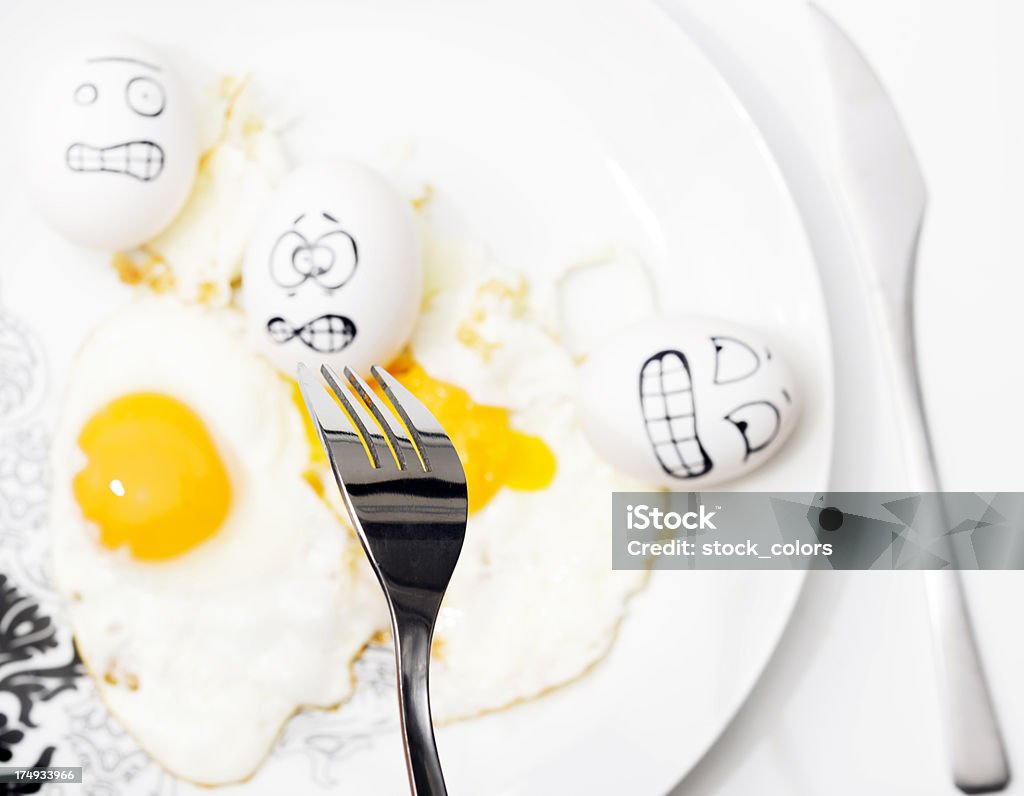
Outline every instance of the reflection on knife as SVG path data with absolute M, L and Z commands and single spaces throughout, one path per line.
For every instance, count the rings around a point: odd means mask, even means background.
M 922 400 L 914 345 L 914 276 L 918 239 L 925 212 L 926 190 L 918 164 L 892 101 L 867 62 L 847 36 L 821 9 L 811 6 L 822 39 L 838 103 L 840 148 L 845 169 L 844 190 L 847 208 L 863 245 L 888 338 L 894 385 L 901 415 L 904 447 L 914 491 L 940 491 L 940 486 Z M 932 628 L 940 665 L 940 684 L 944 691 L 954 782 L 966 794 L 1002 790 L 1009 782 L 1009 771 L 1003 744 L 968 614 L 958 571 L 937 571 L 926 573 Z

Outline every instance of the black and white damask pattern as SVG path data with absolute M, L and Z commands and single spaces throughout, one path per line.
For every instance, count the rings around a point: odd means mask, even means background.
M 395 659 L 393 647 L 374 644 L 367 648 L 355 665 L 356 688 L 351 700 L 339 711 L 306 711 L 292 718 L 285 727 L 273 753 L 274 757 L 282 758 L 300 756 L 306 759 L 310 783 L 324 789 L 336 790 L 345 784 L 341 772 L 346 761 L 373 745 L 379 736 L 399 733 Z
M 52 594 L 46 570 L 48 539 L 44 528 L 50 487 L 49 466 L 49 439 L 41 424 L 34 423 L 23 428 L 0 432 L 0 570 L 36 594 Z
M 0 427 L 10 428 L 22 422 L 37 410 L 45 393 L 46 375 L 43 351 L 37 336 L 12 314 L 0 308 Z
M 74 689 L 84 673 L 68 633 L 59 631 L 49 608 L 42 605 L 53 597 L 44 574 L 42 533 L 49 490 L 47 435 L 37 416 L 45 394 L 46 374 L 42 347 L 33 331 L 10 313 L 0 308 L 0 765 L 43 766 L 51 765 L 60 739 L 58 730 L 46 726 L 39 714 L 60 695 Z M 40 784 L 6 785 L 6 793 L 35 793 Z
M 50 591 L 43 565 L 45 540 L 42 532 L 49 490 L 48 451 L 48 436 L 39 415 L 48 382 L 43 347 L 36 334 L 25 324 L 0 305 L 0 570 L 17 577 L 19 582 L 38 591 Z
M 0 763 L 23 766 L 48 766 L 53 759 L 59 739 L 53 731 L 42 725 L 38 717 L 39 708 L 65 692 L 76 688 L 83 674 L 82 665 L 68 637 L 58 639 L 58 630 L 51 617 L 44 612 L 37 601 L 11 582 L 6 575 L 0 573 Z M 32 793 L 39 789 L 37 785 L 8 786 L 8 793 Z M 23 743 L 26 747 L 26 754 L 21 751 Z
M 0 542 L 10 541 L 41 528 L 44 519 L 49 488 L 48 479 L 48 440 L 41 426 L 37 426 L 11 431 L 0 435 L 0 533 L 11 539 L 0 538 Z
M 84 796 L 114 796 L 120 794 L 144 794 L 148 796 L 174 796 L 178 791 L 178 783 L 146 754 L 109 713 L 90 684 L 82 689 L 84 697 L 67 708 L 66 751 L 70 753 L 68 764 L 83 767 Z

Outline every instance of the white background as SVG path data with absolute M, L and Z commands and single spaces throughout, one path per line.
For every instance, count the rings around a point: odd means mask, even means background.
M 1023 385 L 1018 347 L 1024 340 L 1024 316 L 1017 307 L 1024 288 L 1024 84 L 1024 6 L 1014 0 L 820 0 L 863 50 L 888 88 L 909 131 L 928 183 L 929 205 L 920 253 L 918 285 L 918 333 L 925 391 L 944 483 L 953 490 L 1024 490 L 1019 452 L 1024 446 L 1024 428 L 1018 419 Z M 751 699 L 719 744 L 678 789 L 678 794 L 957 794 L 949 779 L 921 580 L 915 573 L 815 573 L 783 644 Z M 809 155 L 834 174 L 835 156 L 829 89 L 818 40 L 801 0 L 691 0 L 686 4 L 746 62 L 805 136 Z M 1024 658 L 1019 617 L 1024 581 L 1020 573 L 974 573 L 968 580 L 969 597 L 1011 758 L 1019 776 L 1008 792 L 1024 794 Z M 877 428 L 885 422 L 862 416 L 864 440 L 876 449 L 874 480 L 900 477 L 899 451 Z

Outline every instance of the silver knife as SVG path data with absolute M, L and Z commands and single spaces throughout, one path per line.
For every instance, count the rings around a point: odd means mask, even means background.
M 890 97 L 869 64 L 846 34 L 822 9 L 810 4 L 822 40 L 836 98 L 845 205 L 860 239 L 887 338 L 892 380 L 898 406 L 905 455 L 915 492 L 941 492 L 920 384 L 914 337 L 914 279 L 918 242 L 926 207 L 926 186 L 908 137 Z M 958 571 L 925 572 L 931 622 L 948 725 L 947 730 L 955 785 L 966 793 L 994 792 L 1006 788 L 1010 775 L 1003 743 L 972 628 Z

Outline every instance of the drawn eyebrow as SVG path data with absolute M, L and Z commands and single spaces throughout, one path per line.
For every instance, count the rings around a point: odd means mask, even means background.
M 322 212 L 322 216 L 326 219 L 332 222 L 337 223 L 338 223 L 336 218 L 326 212 Z
M 293 225 L 297 225 L 305 216 L 305 212 L 301 214 L 293 221 Z
M 114 62 L 133 63 L 153 70 L 158 72 L 161 71 L 160 67 L 135 58 L 122 56 L 105 56 L 101 57 L 87 59 L 87 63 Z

